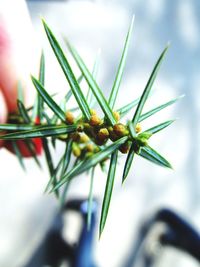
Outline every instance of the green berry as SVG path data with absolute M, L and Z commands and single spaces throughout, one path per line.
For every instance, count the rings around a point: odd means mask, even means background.
M 80 147 L 76 144 L 74 142 L 72 149 L 72 153 L 73 151 L 74 156 L 79 157 L 80 157 L 81 153 L 81 151 Z

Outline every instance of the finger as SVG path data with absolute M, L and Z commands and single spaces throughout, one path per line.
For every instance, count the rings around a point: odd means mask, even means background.
M 33 93 L 34 91 L 30 90 L 31 86 L 30 73 L 35 74 L 38 67 L 39 52 L 34 32 L 32 26 L 30 18 L 25 1 L 21 0 L 7 0 L 0 3 L 0 44 L 1 48 L 0 53 L 0 84 L 7 103 L 9 112 L 15 111 L 17 107 L 16 103 L 17 95 L 17 89 L 18 81 L 22 80 L 25 90 L 26 98 L 31 99 L 33 98 Z M 12 5 L 12 8 L 9 7 Z
M 0 123 L 5 123 L 7 119 L 7 109 L 5 99 L 0 89 Z M 3 144 L 3 140 L 0 140 L 0 148 Z
M 3 22 L 1 18 L 0 19 L 0 87 L 5 97 L 8 108 L 12 113 L 15 109 L 16 111 L 16 103 L 17 91 L 16 87 L 17 83 L 17 77 L 16 72 L 14 68 L 14 64 L 12 61 L 11 48 L 11 44 L 8 33 L 6 29 L 5 23 Z

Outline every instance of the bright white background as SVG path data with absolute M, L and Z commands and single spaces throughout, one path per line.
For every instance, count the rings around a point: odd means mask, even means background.
M 97 242 L 95 252 L 100 267 L 114 267 L 119 266 L 125 257 L 132 240 L 142 219 L 155 211 L 160 207 L 171 207 L 190 220 L 200 230 L 200 210 L 199 203 L 200 197 L 199 158 L 199 120 L 200 106 L 199 101 L 200 75 L 200 4 L 198 0 L 166 1 L 123 0 L 107 1 L 98 1 L 63 1 L 57 3 L 53 1 L 30 1 L 28 5 L 39 45 L 44 47 L 47 60 L 47 87 L 50 92 L 64 91 L 67 87 L 63 75 L 58 66 L 48 45 L 40 20 L 41 14 L 53 29 L 57 36 L 64 33 L 73 42 L 80 51 L 91 69 L 97 51 L 101 47 L 101 61 L 98 81 L 107 96 L 112 85 L 122 49 L 126 33 L 133 14 L 135 14 L 135 20 L 133 34 L 124 75 L 119 96 L 118 107 L 139 96 L 144 87 L 156 60 L 169 40 L 171 45 L 154 86 L 154 94 L 147 104 L 146 111 L 151 107 L 165 102 L 184 93 L 186 96 L 176 105 L 167 109 L 147 122 L 144 127 L 173 118 L 179 118 L 173 125 L 151 139 L 151 145 L 172 162 L 174 170 L 166 170 L 151 164 L 140 158 L 135 159 L 131 173 L 123 187 L 121 185 L 122 163 L 118 168 L 113 198 L 105 231 L 100 242 Z M 1 210 L 0 231 L 0 265 L 6 267 L 20 267 L 39 241 L 46 226 L 50 223 L 57 206 L 53 196 L 43 195 L 43 191 L 48 175 L 45 165 L 41 172 L 30 159 L 26 161 L 27 170 L 25 174 L 19 166 L 16 158 L 8 152 L 1 150 L 0 154 L 1 164 L 0 191 Z M 191 260 L 169 251 L 162 256 L 163 262 L 158 266 L 198 266 Z M 87 196 L 89 188 L 89 180 L 86 176 L 76 180 L 70 194 Z M 95 192 L 97 196 L 102 196 L 106 178 L 98 171 L 95 180 Z M 63 148 L 58 147 L 57 155 Z

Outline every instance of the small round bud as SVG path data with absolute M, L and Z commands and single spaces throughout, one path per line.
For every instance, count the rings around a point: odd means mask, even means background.
M 97 137 L 99 136 L 97 136 L 94 141 L 96 145 L 97 144 L 99 146 L 101 146 L 105 144 L 107 140 L 108 139 L 102 140 L 101 140 Z
M 126 142 L 120 146 L 119 149 L 121 153 L 126 154 L 127 154 L 130 148 L 130 146 L 128 142 Z
M 98 153 L 100 150 L 101 149 L 97 146 L 95 146 L 94 149 L 94 153 Z
M 87 135 L 83 133 L 83 134 L 80 135 L 80 139 L 79 142 L 82 143 L 86 143 L 90 140 L 88 136 Z
M 140 149 L 140 145 L 137 140 L 133 140 L 132 145 L 133 143 L 133 148 L 135 153 L 139 153 Z
M 110 126 L 108 127 L 109 135 L 110 140 L 114 141 L 118 140 L 118 136 L 116 134 L 113 129 L 114 128 Z
M 92 152 L 88 152 L 85 154 L 85 158 L 88 158 L 92 156 L 94 154 Z
M 90 111 L 91 115 L 97 115 L 97 114 L 96 110 L 92 109 Z
M 102 122 L 100 118 L 96 115 L 92 115 L 90 119 L 89 124 L 92 126 L 98 126 L 102 124 Z
M 69 111 L 67 111 L 65 115 L 67 124 L 71 124 L 70 125 L 74 123 L 74 118 L 73 114 Z
M 91 137 L 95 136 L 93 127 L 88 123 L 84 123 L 84 132 L 90 137 Z
M 67 137 L 68 139 L 68 134 L 61 134 L 63 135 L 59 135 L 58 139 L 59 137 L 59 140 L 64 141 L 66 141 Z
M 117 123 L 119 124 L 115 124 L 113 127 L 113 130 L 116 135 L 120 137 L 122 137 L 128 134 L 128 132 L 126 126 L 120 123 Z
M 83 132 L 84 127 L 82 126 L 84 125 L 78 124 L 77 127 L 77 131 L 79 132 Z
M 77 132 L 73 133 L 71 133 L 70 136 L 71 139 L 76 142 L 79 142 L 80 138 L 80 134 Z
M 72 153 L 73 151 L 74 156 L 79 157 L 81 154 L 81 150 L 79 146 L 74 144 L 72 148 Z
M 140 133 L 142 130 L 142 128 L 140 124 L 138 123 L 137 123 L 135 128 L 135 132 L 138 133 Z
M 98 133 L 98 139 L 103 141 L 107 139 L 108 139 L 109 135 L 109 130 L 108 132 L 107 128 L 103 128 L 99 130 Z
M 115 111 L 113 113 L 114 117 L 117 122 L 120 120 L 120 116 L 119 112 Z
M 86 150 L 89 152 L 93 152 L 94 150 L 94 146 L 91 144 L 87 144 L 86 146 Z

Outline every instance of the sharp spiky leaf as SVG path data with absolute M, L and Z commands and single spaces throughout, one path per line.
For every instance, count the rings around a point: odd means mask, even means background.
M 93 167 L 91 171 L 90 187 L 89 191 L 88 204 L 87 219 L 87 228 L 89 232 L 91 225 L 92 210 L 93 202 L 93 191 L 94 181 L 94 177 L 95 167 Z
M 24 102 L 24 94 L 22 84 L 19 80 L 18 82 L 17 86 L 17 90 L 18 96 L 17 95 L 18 100 L 20 100 L 23 104 Z
M 50 151 L 47 139 L 45 138 L 43 138 L 42 141 L 43 146 L 45 155 L 46 161 L 48 168 L 49 172 L 52 185 L 53 185 L 54 187 L 57 182 L 56 175 L 54 175 L 54 167 L 53 162 Z M 58 190 L 54 190 L 56 197 L 60 196 L 59 195 L 59 191 Z
M 65 97 L 65 103 L 67 103 L 70 99 L 72 95 L 73 94 L 71 90 L 69 90 Z
M 67 79 L 71 89 L 78 104 L 83 114 L 86 118 L 88 121 L 90 118 L 90 112 L 89 107 L 81 90 L 73 72 L 58 42 L 48 26 L 47 25 L 45 21 L 43 21 L 44 28 L 46 32 L 48 39 L 52 48 L 61 67 Z
M 162 156 L 156 151 L 149 146 L 144 146 L 146 147 L 141 147 L 139 153 L 140 156 L 158 165 L 163 167 L 172 168 L 171 164 Z
M 100 49 L 97 54 L 95 62 L 93 68 L 92 73 L 92 75 L 94 79 L 95 81 L 97 76 L 99 66 L 100 56 Z M 89 86 L 87 94 L 86 99 L 90 107 L 91 107 L 92 99 L 92 95 L 93 97 L 92 91 L 90 87 L 91 86 Z
M 135 127 L 138 122 L 142 111 L 145 103 L 148 97 L 151 90 L 152 86 L 154 82 L 160 67 L 166 53 L 168 49 L 168 46 L 167 46 L 162 53 L 157 62 L 153 70 L 145 88 L 143 92 L 137 107 L 132 120 L 134 127 L 135 129 Z
M 20 114 L 22 117 L 25 123 L 30 124 L 31 122 L 31 120 L 25 108 L 23 103 L 19 100 L 17 100 L 17 103 L 18 109 L 20 113 Z
M 31 154 L 36 163 L 41 170 L 41 165 L 36 155 L 35 151 L 35 147 L 33 142 L 31 141 L 33 140 L 25 140 L 25 145 L 26 143 L 27 148 Z
M 134 150 L 134 146 L 132 143 L 130 150 L 129 150 L 127 158 L 125 164 L 123 172 L 122 182 L 123 184 L 128 175 L 131 167 L 132 165 L 133 159 L 135 154 Z
M 180 99 L 184 96 L 183 95 L 179 97 L 165 103 L 145 113 L 140 116 L 139 121 L 140 122 L 151 116 L 165 108 L 175 103 Z
M 72 142 L 72 140 L 70 140 L 66 143 L 66 147 L 65 152 L 63 156 L 63 161 L 61 175 L 61 180 L 62 178 L 62 177 L 66 172 L 68 168 L 71 156 Z
M 136 134 L 135 135 L 135 130 L 132 122 L 130 121 L 129 120 L 128 126 L 130 134 L 132 138 L 135 138 Z
M 2 135 L 1 134 L 0 139 L 9 140 L 25 139 L 29 138 L 44 137 L 53 136 L 70 133 L 75 131 L 76 129 L 76 125 L 64 125 L 58 126 L 52 125 L 50 126 L 34 126 L 36 127 L 32 130 L 28 131 L 24 131 L 13 133 Z
M 20 124 L 0 124 L 0 132 L 1 130 L 4 131 L 2 130 L 11 131 L 26 131 L 34 129 L 35 127 L 34 125 Z
M 96 165 L 109 156 L 113 152 L 118 149 L 118 147 L 124 143 L 128 138 L 129 137 L 123 137 L 121 138 L 105 148 L 105 149 L 95 154 L 89 158 L 83 161 L 82 161 L 69 171 L 63 178 L 56 186 L 56 187 L 53 189 L 58 188 L 64 184 L 66 182 L 70 180 L 74 177 L 86 171 L 92 167 L 96 166 Z
M 92 91 L 96 99 L 103 111 L 105 116 L 112 125 L 114 125 L 116 122 L 111 109 L 108 104 L 106 99 L 101 90 L 94 79 L 80 56 L 74 47 L 67 41 L 66 42 L 67 44 L 69 49 L 75 60 L 80 69 Z
M 16 155 L 23 170 L 26 170 L 25 167 L 23 160 L 23 158 L 16 142 L 15 141 L 11 141 L 12 146 L 15 154 Z
M 114 151 L 116 152 L 112 153 L 110 163 L 107 179 L 105 190 L 102 207 L 101 213 L 100 224 L 99 232 L 99 236 L 101 236 L 102 233 L 105 226 L 106 221 L 109 209 L 112 193 L 114 182 L 116 167 L 117 163 L 118 151 Z
M 53 166 L 53 163 L 51 158 L 50 158 L 51 164 L 50 162 L 49 172 L 50 174 L 50 169 L 52 174 L 51 173 L 50 178 L 44 192 L 45 193 L 49 191 L 51 186 L 53 185 L 55 180 L 62 165 L 62 157 L 59 161 L 55 169 Z M 48 150 L 47 154 L 48 152 L 47 156 L 47 158 L 50 153 L 50 150 L 48 145 Z M 49 156 L 51 157 L 51 155 Z
M 42 110 L 43 112 L 44 103 L 43 98 L 39 95 L 41 94 L 37 93 L 33 109 L 33 113 L 32 115 L 33 121 L 35 121 L 37 117 L 40 118 L 41 121 L 43 116 Z M 39 76 L 39 80 L 40 84 L 44 87 L 45 83 L 45 59 L 43 51 L 42 50 L 40 61 Z
M 167 121 L 166 121 L 157 125 L 146 130 L 143 132 L 147 132 L 151 134 L 154 134 L 162 130 L 172 124 L 175 120 L 169 120 Z
M 44 87 L 45 83 L 45 59 L 43 51 L 42 50 L 40 61 L 39 77 L 40 84 L 41 83 Z
M 115 79 L 110 95 L 108 103 L 111 109 L 113 109 L 116 101 L 117 96 L 121 82 L 125 66 L 128 50 L 131 37 L 132 29 L 133 29 L 134 17 L 133 17 L 127 34 L 123 51 L 120 62 Z
M 65 202 L 66 204 L 66 199 L 70 184 L 71 184 L 71 181 L 69 181 L 65 183 L 63 191 L 60 199 L 61 207 L 64 207 Z M 77 165 L 79 160 L 77 157 L 73 165 L 73 167 Z
M 137 99 L 122 107 L 117 110 L 119 113 L 121 118 L 125 116 L 126 114 L 138 104 L 140 100 L 140 98 Z
M 53 99 L 47 92 L 39 81 L 32 76 L 32 81 L 36 89 L 40 95 L 43 99 L 44 101 L 55 114 L 64 122 L 65 122 L 65 113 L 63 111 Z

